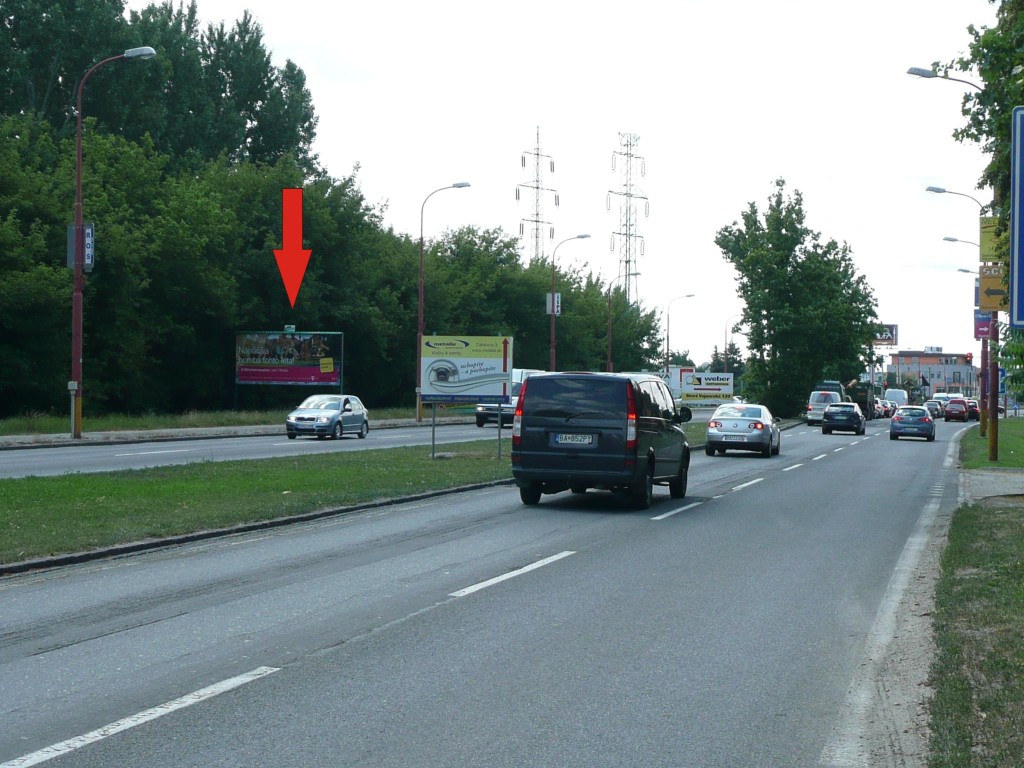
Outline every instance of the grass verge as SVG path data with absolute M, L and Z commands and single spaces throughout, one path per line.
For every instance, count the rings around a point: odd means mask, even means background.
M 258 521 L 512 477 L 507 452 L 498 460 L 493 439 L 444 446 L 446 458 L 431 459 L 429 446 L 355 451 L 255 461 L 213 462 L 120 472 L 0 480 L 0 563 L 9 563 Z
M 929 764 L 932 768 L 974 768 L 992 766 L 1015 768 L 1024 765 L 1024 497 L 995 497 L 958 509 L 951 520 L 948 544 L 941 561 L 941 571 L 936 590 L 935 637 L 938 652 L 930 673 L 934 694 L 930 705 L 931 737 Z M 960 464 L 965 468 L 1024 468 L 1024 419 L 1008 419 L 999 421 L 998 462 L 988 461 L 988 441 L 973 430 L 963 437 Z

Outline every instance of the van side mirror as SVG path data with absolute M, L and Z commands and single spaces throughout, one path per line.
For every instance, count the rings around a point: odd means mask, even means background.
M 678 423 L 685 423 L 691 421 L 693 416 L 692 411 L 688 406 L 679 406 L 677 412 Z

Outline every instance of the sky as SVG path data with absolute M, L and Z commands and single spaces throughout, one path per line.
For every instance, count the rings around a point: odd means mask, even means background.
M 851 248 L 853 262 L 874 291 L 880 322 L 898 325 L 898 349 L 940 347 L 947 353 L 981 352 L 973 327 L 974 277 L 957 269 L 977 269 L 978 248 L 945 237 L 979 243 L 978 205 L 966 196 L 926 193 L 926 186 L 940 186 L 989 203 L 992 192 L 975 187 L 987 160 L 977 145 L 956 143 L 951 134 L 965 123 L 960 111 L 965 84 L 910 76 L 906 69 L 951 60 L 969 51 L 968 26 L 995 27 L 997 7 L 986 0 L 703 0 L 631 0 L 528 0 L 497 4 L 478 0 L 379 0 L 358 3 L 315 0 L 196 0 L 202 21 L 230 26 L 247 8 L 261 26 L 275 66 L 290 59 L 305 71 L 319 121 L 314 149 L 327 173 L 341 179 L 354 172 L 367 203 L 383 211 L 384 224 L 418 239 L 421 225 L 428 240 L 460 227 L 499 228 L 516 237 L 524 225 L 523 259 L 533 254 L 534 154 L 542 155 L 541 221 L 545 221 L 544 256 L 555 253 L 558 269 L 579 269 L 622 284 L 620 208 L 625 182 L 622 136 L 635 136 L 632 190 L 636 204 L 636 294 L 644 309 L 668 316 L 671 346 L 701 364 L 728 340 L 744 344 L 728 330 L 742 310 L 734 272 L 713 242 L 717 231 L 738 221 L 752 202 L 762 213 L 778 179 L 801 194 L 809 228 Z M 457 182 L 470 182 L 465 189 L 431 192 Z M 150 4 L 129 0 L 129 10 Z

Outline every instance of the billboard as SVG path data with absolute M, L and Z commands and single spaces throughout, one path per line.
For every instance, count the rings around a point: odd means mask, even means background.
M 668 373 L 663 375 L 673 394 L 685 405 L 717 405 L 732 398 L 734 394 L 734 373 L 729 373 L 698 371 L 692 367 L 678 366 L 670 366 Z
M 236 384 L 261 384 L 327 386 L 340 391 L 342 381 L 344 334 L 340 332 L 253 331 L 237 333 L 236 338 Z
M 422 341 L 421 368 L 421 399 L 423 403 L 510 403 L 513 338 L 505 336 L 490 337 L 480 336 L 425 336 Z
M 876 333 L 874 342 L 876 346 L 898 346 L 898 324 L 882 324 Z

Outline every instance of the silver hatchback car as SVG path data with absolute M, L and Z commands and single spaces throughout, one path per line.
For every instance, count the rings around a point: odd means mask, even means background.
M 712 416 L 708 424 L 705 452 L 709 457 L 717 452 L 723 454 L 728 450 L 757 451 L 767 458 L 781 453 L 781 427 L 767 407 L 760 404 L 730 403 L 719 406 Z
M 354 434 L 361 438 L 365 438 L 369 431 L 368 412 L 357 396 L 343 394 L 311 395 L 286 417 L 286 430 L 288 439 L 293 439 L 300 435 L 308 435 L 323 438 L 330 437 L 338 440 L 345 434 Z

